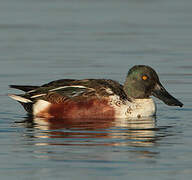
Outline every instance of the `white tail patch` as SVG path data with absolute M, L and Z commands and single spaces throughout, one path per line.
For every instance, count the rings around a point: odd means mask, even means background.
M 38 100 L 33 106 L 33 114 L 36 116 L 37 115 L 44 110 L 46 110 L 48 108 L 50 108 L 48 107 L 52 104 L 47 101 L 43 100 Z
M 8 94 L 8 96 L 17 101 L 25 103 L 29 103 L 32 102 L 32 101 L 26 98 L 22 97 L 18 95 L 12 94 Z

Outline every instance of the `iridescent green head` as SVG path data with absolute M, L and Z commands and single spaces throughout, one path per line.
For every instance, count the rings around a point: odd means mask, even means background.
M 184 105 L 183 104 L 168 93 L 162 85 L 159 80 L 159 78 L 156 72 L 151 67 L 143 65 L 136 65 L 129 70 L 126 80 L 124 84 L 124 90 L 128 97 L 132 98 L 133 99 L 139 99 L 148 98 L 152 95 L 162 100 L 165 104 L 173 106 L 178 106 L 182 107 Z

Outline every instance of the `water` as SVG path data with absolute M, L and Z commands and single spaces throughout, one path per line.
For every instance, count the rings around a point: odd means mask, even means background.
M 104 179 L 108 180 L 123 179 L 191 179 L 192 173 L 192 120 L 192 99 L 191 95 L 192 81 L 192 1 L 186 0 L 153 1 L 149 0 L 89 1 L 85 0 L 71 1 L 65 0 L 50 1 L 40 0 L 36 1 L 18 0 L 1 1 L 0 12 L 0 86 L 1 92 L 0 99 L 1 103 L 0 116 L 0 179 L 93 179 Z M 146 64 L 151 66 L 157 71 L 164 86 L 175 96 L 184 103 L 184 108 L 169 107 L 156 99 L 158 107 L 157 118 L 145 119 L 138 121 L 125 121 L 77 122 L 72 123 L 68 122 L 58 125 L 49 124 L 40 119 L 30 119 L 18 103 L 8 98 L 5 94 L 16 91 L 8 89 L 8 84 L 24 84 L 39 85 L 56 79 L 65 78 L 110 78 L 123 83 L 128 69 L 136 64 Z

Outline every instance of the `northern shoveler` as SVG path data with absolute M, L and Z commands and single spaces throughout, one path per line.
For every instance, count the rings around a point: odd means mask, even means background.
M 143 65 L 136 65 L 130 69 L 124 84 L 124 86 L 113 80 L 107 79 L 85 79 L 81 80 L 71 79 L 63 79 L 50 82 L 41 86 L 30 86 L 10 85 L 11 88 L 15 88 L 23 91 L 26 93 L 21 95 L 9 94 L 10 97 L 20 102 L 28 113 L 34 115 L 35 117 L 56 118 L 62 119 L 87 118 L 105 119 L 108 118 L 123 118 L 146 117 L 155 115 L 156 111 L 156 105 L 150 96 L 152 95 L 160 99 L 166 104 L 170 106 L 183 106 L 183 104 L 168 93 L 160 82 L 157 73 L 151 67 Z

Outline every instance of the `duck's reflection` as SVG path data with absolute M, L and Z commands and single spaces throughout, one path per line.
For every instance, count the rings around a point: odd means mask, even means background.
M 66 119 L 65 120 L 53 119 L 37 118 L 27 117 L 24 124 L 26 126 L 34 129 L 33 136 L 40 139 L 43 139 L 43 142 L 37 142 L 36 145 L 78 145 L 97 146 L 101 145 L 110 146 L 127 146 L 138 147 L 136 146 L 144 147 L 148 147 L 153 146 L 157 139 L 156 136 L 156 127 L 155 121 L 156 123 L 155 117 L 134 119 L 127 119 L 121 120 L 123 119 L 105 119 L 107 120 L 101 119 L 78 119 L 74 120 Z M 55 138 L 61 138 L 56 140 Z

